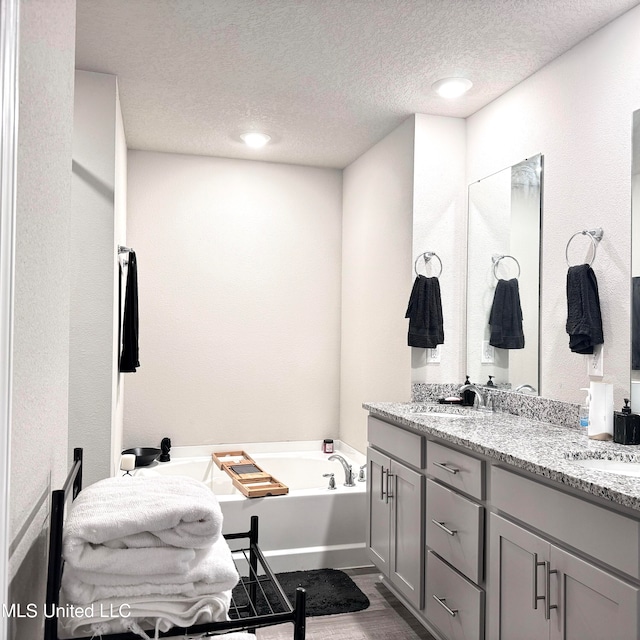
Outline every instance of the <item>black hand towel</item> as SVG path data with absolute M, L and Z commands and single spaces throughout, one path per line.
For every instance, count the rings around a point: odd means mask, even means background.
M 419 274 L 414 283 L 405 317 L 409 318 L 408 345 L 413 347 L 426 348 L 434 348 L 439 344 L 444 344 L 443 316 L 439 282 L 438 277 L 426 277 Z
M 119 368 L 120 372 L 135 372 L 136 368 L 140 366 L 139 359 L 139 347 L 138 342 L 139 332 L 137 266 L 136 255 L 134 251 L 130 251 L 128 257 L 128 267 L 125 298 L 125 303 L 123 325 L 123 345 Z
M 640 370 L 640 277 L 632 277 L 632 370 Z
M 497 283 L 489 319 L 489 323 L 491 327 L 490 345 L 498 348 L 509 349 L 522 349 L 526 345 L 523 331 L 521 303 L 519 293 L 519 284 L 517 278 L 508 280 L 499 279 Z
M 588 264 L 569 267 L 567 274 L 567 296 L 568 312 L 566 330 L 570 337 L 569 345 L 572 352 L 584 354 L 593 354 L 595 345 L 604 343 L 601 312 L 596 275 Z

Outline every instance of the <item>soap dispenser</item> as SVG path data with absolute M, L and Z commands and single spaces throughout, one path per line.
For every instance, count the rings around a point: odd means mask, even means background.
M 475 398 L 475 392 L 469 389 L 462 392 L 462 400 L 463 400 L 462 404 L 465 406 L 474 406 Z M 472 384 L 469 379 L 469 375 L 467 373 L 464 385 L 468 385 Z
M 629 405 L 629 399 L 624 398 L 625 405 L 620 412 L 614 412 L 614 434 L 613 438 L 616 443 L 627 445 L 635 445 L 640 444 L 640 416 L 636 414 L 632 414 Z
M 490 387 L 495 387 L 496 386 L 492 379 L 493 379 L 494 376 L 490 375 L 488 376 L 488 380 L 485 386 Z

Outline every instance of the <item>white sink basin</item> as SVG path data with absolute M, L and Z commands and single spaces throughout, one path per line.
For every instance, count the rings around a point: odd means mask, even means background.
M 405 406 L 406 411 L 414 415 L 423 415 L 431 417 L 453 418 L 456 419 L 476 416 L 480 413 L 471 408 L 455 405 L 451 405 L 431 403 L 410 403 Z
M 571 460 L 573 464 L 589 469 L 635 477 L 640 477 L 640 462 L 630 462 L 617 460 L 599 459 L 587 459 L 583 460 Z

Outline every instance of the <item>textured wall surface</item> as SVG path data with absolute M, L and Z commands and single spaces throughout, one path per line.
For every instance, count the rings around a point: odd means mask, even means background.
M 50 488 L 61 485 L 67 470 L 67 433 L 69 324 L 69 251 L 68 247 L 72 146 L 75 27 L 75 0 L 29 0 L 21 3 L 20 54 L 20 97 L 15 272 L 13 415 L 11 439 L 10 518 L 10 599 L 23 604 L 43 601 L 46 576 L 46 535 Z M 42 637 L 42 617 L 33 620 L 15 619 L 10 620 L 10 637 L 17 639 Z
M 440 279 L 445 340 L 441 348 L 441 364 L 426 364 L 427 349 L 411 348 L 412 382 L 443 382 L 462 381 L 460 355 L 464 349 L 463 335 L 464 319 L 459 315 L 460 301 L 464 299 L 465 283 L 458 275 L 465 270 L 466 237 L 465 128 L 465 121 L 461 119 L 417 114 L 415 118 L 414 200 L 413 211 L 413 258 L 409 267 L 411 278 L 416 277 L 413 268 L 416 257 L 427 251 L 436 251 L 442 262 L 442 272 Z M 418 262 L 418 272 L 424 275 L 435 275 L 439 268 L 434 257 L 432 266 L 425 270 L 423 259 Z M 408 302 L 409 294 L 408 290 L 405 296 Z M 408 319 L 404 331 L 406 337 Z
M 391 401 L 407 401 L 410 397 L 410 350 L 406 342 L 407 322 L 404 318 L 412 281 L 410 269 L 413 203 L 413 181 L 415 120 L 413 116 L 344 170 L 342 270 L 342 332 L 340 418 L 340 438 L 361 451 L 366 449 L 366 413 L 361 406 L 364 401 L 375 398 Z
M 539 152 L 544 154 L 544 192 L 542 232 L 541 369 L 541 391 L 543 395 L 566 401 L 581 402 L 581 388 L 589 383 L 583 356 L 570 353 L 566 331 L 566 276 L 565 247 L 571 235 L 583 229 L 603 226 L 605 236 L 598 249 L 594 269 L 599 283 L 604 325 L 604 381 L 615 384 L 615 404 L 620 405 L 629 392 L 630 344 L 630 217 L 632 112 L 640 106 L 640 49 L 637 42 L 640 29 L 640 8 L 636 8 L 587 39 L 491 104 L 467 120 L 468 182 L 474 181 Z M 590 243 L 582 238 L 583 258 Z M 576 261 L 581 256 L 579 243 L 573 256 Z
M 340 365 L 341 171 L 195 156 L 129 151 L 127 240 L 138 256 L 140 319 L 140 367 L 135 374 L 127 374 L 125 393 L 125 446 L 159 445 L 161 438 L 169 435 L 174 445 L 312 439 L 338 436 L 338 420 Z

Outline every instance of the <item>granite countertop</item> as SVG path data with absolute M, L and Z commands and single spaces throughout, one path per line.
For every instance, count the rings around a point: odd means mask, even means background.
M 501 412 L 484 412 L 464 407 L 423 403 L 366 403 L 362 406 L 376 417 L 389 419 L 410 428 L 445 440 L 494 459 L 636 510 L 640 512 L 640 478 L 586 468 L 576 464 L 574 460 L 601 459 L 640 462 L 640 446 L 626 446 L 608 442 L 590 440 L 577 428 L 571 428 L 533 420 Z

